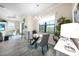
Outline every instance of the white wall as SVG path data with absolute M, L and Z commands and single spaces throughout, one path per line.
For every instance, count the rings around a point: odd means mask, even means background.
M 27 25 L 28 32 L 29 31 L 38 30 L 38 20 L 34 17 L 36 16 L 27 16 L 26 19 L 27 23 L 26 21 Z

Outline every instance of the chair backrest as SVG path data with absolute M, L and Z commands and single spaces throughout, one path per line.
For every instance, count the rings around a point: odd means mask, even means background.
M 28 32 L 28 39 L 33 39 L 33 35 L 32 32 Z
M 32 34 L 36 34 L 37 32 L 38 31 L 34 30 L 33 29 Z
M 25 32 L 24 34 L 24 38 L 27 39 L 28 39 L 28 32 Z
M 48 44 L 49 34 L 44 34 L 40 43 L 41 46 L 44 46 Z

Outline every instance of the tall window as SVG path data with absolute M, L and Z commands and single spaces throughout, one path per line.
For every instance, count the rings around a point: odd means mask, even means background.
M 48 17 L 40 19 L 39 24 L 39 30 L 40 32 L 44 32 L 53 33 L 54 32 L 55 20 L 55 16 L 51 16 L 49 17 Z
M 12 22 L 8 22 L 8 29 L 11 30 L 15 30 L 15 24 Z
M 54 31 L 55 24 L 54 21 L 50 21 L 45 24 L 47 24 L 46 28 L 46 32 L 51 33 L 55 32 Z

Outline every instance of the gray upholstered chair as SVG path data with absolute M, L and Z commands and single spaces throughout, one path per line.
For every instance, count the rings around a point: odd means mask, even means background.
M 37 33 L 35 29 L 34 31 L 32 31 L 28 32 L 28 38 L 30 41 L 30 46 L 33 40 L 34 40 L 33 35 Z
M 35 45 L 36 49 L 38 44 L 40 47 L 41 45 L 42 50 L 42 54 L 44 54 L 43 47 L 46 46 L 47 46 L 47 51 L 48 49 L 48 44 L 49 34 L 43 34 L 43 38 L 42 36 L 41 40 L 38 40 Z M 40 41 L 40 42 L 39 43 L 39 41 Z
M 32 32 L 28 32 L 28 40 L 30 41 L 30 45 L 33 39 L 33 36 Z
M 3 37 L 1 31 L 0 33 L 0 42 L 4 41 L 3 40 Z

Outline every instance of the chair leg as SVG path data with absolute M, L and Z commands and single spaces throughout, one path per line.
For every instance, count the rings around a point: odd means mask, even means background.
M 47 45 L 47 51 L 48 49 L 48 43 Z
M 37 48 L 37 43 L 35 43 L 35 48 Z
M 42 53 L 44 56 L 43 46 L 42 48 Z
M 31 39 L 30 41 L 30 46 L 31 44 Z

